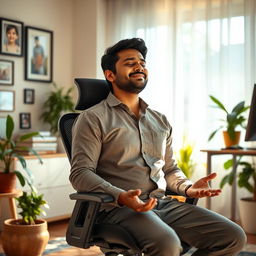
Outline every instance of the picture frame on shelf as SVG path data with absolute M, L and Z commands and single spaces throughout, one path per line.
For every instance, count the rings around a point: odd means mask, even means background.
M 27 112 L 24 112 L 19 114 L 20 120 L 20 129 L 30 129 L 31 127 L 31 114 Z
M 13 85 L 14 83 L 14 63 L 13 61 L 0 59 L 0 85 Z
M 52 77 L 53 55 L 53 32 L 49 30 L 46 30 L 34 27 L 26 26 L 25 29 L 25 37 L 26 41 L 25 48 L 25 80 L 44 82 L 52 82 Z
M 0 45 L 0 53 L 6 55 L 16 56 L 19 57 L 23 56 L 23 48 L 24 37 L 23 39 L 24 33 L 23 34 L 24 29 L 23 22 L 9 19 L 0 17 L 0 36 L 1 40 Z
M 3 112 L 13 112 L 15 109 L 15 92 L 11 90 L 0 90 L 0 111 Z
M 33 89 L 25 88 L 24 91 L 24 104 L 34 104 L 35 100 L 35 90 Z

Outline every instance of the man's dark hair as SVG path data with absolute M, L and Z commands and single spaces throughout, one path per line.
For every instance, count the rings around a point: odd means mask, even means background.
M 106 49 L 105 54 L 102 56 L 101 61 L 101 66 L 104 72 L 106 70 L 110 70 L 114 73 L 116 73 L 116 70 L 115 65 L 119 58 L 117 54 L 119 52 L 126 49 L 134 49 L 139 51 L 145 59 L 146 57 L 147 52 L 147 48 L 143 39 L 139 38 L 134 38 L 130 39 L 125 39 L 120 41 L 114 45 Z

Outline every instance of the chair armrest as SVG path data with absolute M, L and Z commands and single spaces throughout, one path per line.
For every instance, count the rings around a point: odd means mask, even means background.
M 168 195 L 172 196 L 172 195 L 176 196 L 180 196 L 185 198 L 185 202 L 191 204 L 196 205 L 198 201 L 198 198 L 193 198 L 184 196 L 179 194 L 175 192 L 170 190 L 171 189 L 166 189 L 166 195 Z
M 70 199 L 75 200 L 79 200 L 92 201 L 100 203 L 109 203 L 114 202 L 114 200 L 113 196 L 110 195 L 105 193 L 99 193 L 93 192 L 95 193 L 89 192 L 78 192 L 76 193 L 70 194 Z
M 77 193 L 70 194 L 70 198 L 76 201 L 68 227 L 66 235 L 66 240 L 70 245 L 82 248 L 88 248 L 91 246 L 90 241 L 94 226 L 97 215 L 100 209 L 101 203 L 110 203 L 114 201 L 114 199 L 111 195 L 103 193 L 79 192 Z

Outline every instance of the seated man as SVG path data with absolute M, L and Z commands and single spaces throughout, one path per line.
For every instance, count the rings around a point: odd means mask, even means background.
M 202 256 L 213 255 L 229 256 L 236 255 L 244 246 L 246 239 L 245 233 L 240 227 L 228 219 L 209 210 L 196 206 L 179 202 L 164 196 L 166 187 L 180 194 L 196 198 L 217 196 L 222 192 L 218 189 L 211 189 L 207 182 L 215 178 L 216 173 L 200 179 L 193 184 L 176 165 L 172 157 L 172 129 L 165 116 L 151 109 L 138 95 L 146 87 L 148 76 L 145 60 L 147 49 L 142 39 L 134 38 L 120 41 L 115 45 L 107 49 L 102 59 L 102 67 L 107 81 L 112 89 L 107 98 L 98 104 L 80 114 L 73 128 L 72 161 L 70 180 L 76 190 L 87 192 L 103 192 L 111 194 L 115 199 L 113 204 L 103 206 L 97 220 L 98 222 L 113 223 L 123 227 L 134 236 L 145 256 L 179 256 L 182 250 L 180 239 L 181 240 L 199 249 L 192 255 Z

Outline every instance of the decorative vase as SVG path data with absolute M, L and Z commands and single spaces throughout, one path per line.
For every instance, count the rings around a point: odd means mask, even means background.
M 253 201 L 252 198 L 242 198 L 241 200 L 240 198 L 239 205 L 240 217 L 243 229 L 244 229 L 246 233 L 255 234 L 256 234 L 256 224 L 255 220 L 256 206 L 256 201 Z
M 41 256 L 48 242 L 49 238 L 49 233 L 47 227 L 47 222 L 41 219 L 37 220 L 35 225 L 21 225 L 22 220 L 9 219 L 5 220 L 2 233 L 2 244 L 4 252 L 8 256 Z
M 9 193 L 14 192 L 14 191 L 16 187 L 16 177 L 15 173 L 0 173 L 0 193 Z
M 227 131 L 223 131 L 223 135 L 225 147 L 227 148 L 232 146 L 237 145 L 239 144 L 241 132 L 240 131 L 236 131 L 235 134 L 235 138 L 232 140 L 229 135 Z

